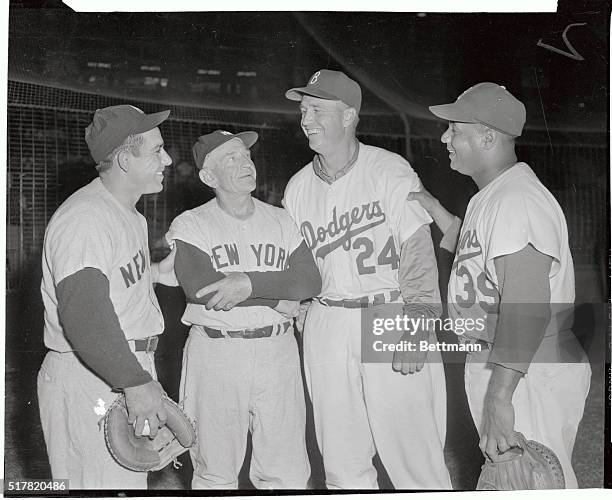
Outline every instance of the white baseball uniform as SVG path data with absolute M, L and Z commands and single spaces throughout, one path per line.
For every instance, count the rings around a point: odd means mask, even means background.
M 43 253 L 43 276 L 41 289 L 45 310 L 44 339 L 49 350 L 38 375 L 38 392 L 41 420 L 53 477 L 70 480 L 70 488 L 147 489 L 147 474 L 129 471 L 117 464 L 106 448 L 103 430 L 98 424 L 104 413 L 117 396 L 107 384 L 81 363 L 66 338 L 59 318 L 56 286 L 64 279 L 86 268 L 98 269 L 108 280 L 111 300 L 122 330 L 129 341 L 161 334 L 164 328 L 164 320 L 154 291 L 151 277 L 146 220 L 140 213 L 125 209 L 106 189 L 97 178 L 70 196 L 58 209 L 46 228 Z M 153 353 L 135 352 L 136 357 L 144 369 L 155 377 Z
M 244 460 L 248 430 L 252 432 L 253 454 L 251 460 L 250 479 L 258 489 L 278 488 L 301 489 L 306 487 L 310 472 L 305 440 L 305 403 L 297 344 L 292 330 L 284 316 L 268 306 L 235 307 L 229 311 L 207 310 L 203 304 L 188 303 L 182 321 L 192 327 L 185 347 L 180 391 L 186 413 L 195 419 L 199 442 L 190 450 L 194 469 L 192 484 L 193 489 L 234 489 L 238 487 L 238 474 Z M 222 272 L 281 271 L 285 269 L 291 253 L 302 244 L 302 239 L 294 223 L 284 210 L 253 199 L 256 211 L 246 220 L 240 220 L 225 213 L 214 199 L 203 205 L 183 213 L 174 220 L 166 237 L 168 241 L 179 240 L 194 246 L 210 256 L 215 270 Z M 260 328 L 273 325 L 273 335 L 262 338 L 232 338 L 228 331 Z M 223 338 L 210 338 L 206 331 L 211 328 L 223 332 Z
M 574 303 L 575 295 L 573 263 L 569 247 L 566 221 L 563 212 L 554 197 L 539 180 L 528 165 L 521 162 L 504 172 L 482 189 L 470 200 L 462 227 L 448 287 L 448 310 L 452 319 L 485 319 L 488 327 L 482 333 L 474 329 L 467 335 L 490 343 L 494 341 L 498 307 L 501 292 L 494 263 L 494 258 L 518 252 L 530 244 L 538 251 L 553 258 L 550 274 L 550 292 L 553 316 L 548 326 L 543 340 L 526 375 L 520 380 L 513 396 L 513 404 L 515 411 L 515 430 L 522 432 L 526 438 L 542 442 L 556 453 L 563 467 L 567 488 L 577 487 L 576 478 L 571 466 L 571 456 L 578 425 L 582 417 L 585 400 L 589 390 L 591 370 L 584 353 L 566 324 L 567 315 L 562 314 L 562 309 Z M 469 352 L 466 361 L 465 382 L 470 408 L 476 427 L 480 431 L 485 396 L 492 370 L 487 361 L 490 351 L 484 349 L 481 353 Z M 570 348 L 583 362 L 565 363 L 555 357 L 559 350 L 559 345 Z
M 398 274 L 400 245 L 431 219 L 418 203 L 404 201 L 407 194 L 422 187 L 418 177 L 407 162 L 400 156 L 381 149 L 359 143 L 358 157 L 348 172 L 329 184 L 316 175 L 312 161 L 292 177 L 285 190 L 284 205 L 298 225 L 315 258 L 323 283 L 320 299 L 313 302 L 306 319 L 304 334 L 304 358 L 306 379 L 313 405 L 317 441 L 324 460 L 327 487 L 332 488 L 377 488 L 377 476 L 371 460 L 377 451 L 395 488 L 450 489 L 451 485 L 443 454 L 446 429 L 446 394 L 443 367 L 439 352 L 430 353 L 428 362 L 419 373 L 404 376 L 392 370 L 391 362 L 380 364 L 361 362 L 361 309 L 325 306 L 325 299 L 339 300 L 368 298 L 370 303 L 384 295 L 386 302 L 400 303 Z

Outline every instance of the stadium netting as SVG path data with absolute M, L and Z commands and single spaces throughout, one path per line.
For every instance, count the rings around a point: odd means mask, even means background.
M 125 98 L 95 94 L 13 80 L 8 81 L 7 160 L 7 287 L 13 289 L 39 285 L 40 256 L 45 227 L 57 206 L 74 191 L 95 177 L 96 171 L 84 140 L 84 131 L 96 109 L 126 102 Z M 166 252 L 163 237 L 172 219 L 178 214 L 211 198 L 212 194 L 198 179 L 190 147 L 198 136 L 219 128 L 233 132 L 255 130 L 260 138 L 252 151 L 258 174 L 256 197 L 279 206 L 286 183 L 293 174 L 313 157 L 299 126 L 299 115 L 273 112 L 195 107 L 152 101 L 128 101 L 148 113 L 170 108 L 171 116 L 159 127 L 174 165 L 166 171 L 164 192 L 143 197 L 138 207 L 149 221 L 150 245 L 155 260 Z M 590 262 L 597 258 L 607 258 L 596 253 L 602 248 L 607 248 L 608 222 L 608 150 L 606 134 L 554 133 L 549 136 L 528 131 L 518 144 L 520 158 L 528 162 L 557 198 L 564 210 L 568 221 L 571 245 L 575 260 Z M 474 189 L 471 181 L 449 170 L 447 153 L 438 136 L 411 136 L 407 145 L 400 117 L 391 115 L 374 116 L 368 115 L 359 124 L 359 138 L 365 143 L 385 148 L 405 156 L 408 149 L 412 157 L 412 164 L 426 187 L 460 215 Z

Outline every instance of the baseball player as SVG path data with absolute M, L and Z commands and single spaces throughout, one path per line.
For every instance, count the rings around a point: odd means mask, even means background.
M 377 477 L 371 458 L 378 453 L 395 487 L 405 489 L 450 489 L 451 485 L 443 454 L 446 428 L 446 394 L 444 374 L 439 352 L 430 353 L 426 364 L 427 352 L 395 352 L 392 364 L 363 363 L 361 357 L 361 308 L 371 307 L 382 310 L 403 302 L 406 315 L 432 318 L 441 314 L 437 269 L 429 228 L 431 219 L 419 205 L 405 200 L 407 194 L 421 187 L 417 174 L 402 157 L 382 149 L 366 145 L 357 140 L 355 132 L 361 104 L 361 90 L 358 84 L 340 72 L 323 69 L 314 73 L 306 86 L 287 90 L 286 98 L 300 102 L 301 126 L 315 155 L 288 183 L 283 203 L 298 225 L 315 259 L 323 280 L 322 290 L 308 312 L 304 328 L 304 357 L 307 385 L 312 399 L 317 440 L 324 459 L 326 483 L 329 488 L 378 488 Z M 419 331 L 416 335 L 427 340 L 429 332 Z
M 456 253 L 448 288 L 449 316 L 455 319 L 486 319 L 486 330 L 466 333 L 463 341 L 481 345 L 482 351 L 468 351 L 465 370 L 465 385 L 471 412 L 480 436 L 480 449 L 494 462 L 510 448 L 518 445 L 516 431 L 551 448 L 557 455 L 564 471 L 566 487 L 577 488 L 577 482 L 571 463 L 572 450 L 589 389 L 591 372 L 586 356 L 571 331 L 571 308 L 575 297 L 573 263 L 568 243 L 567 225 L 561 207 L 527 164 L 516 161 L 515 138 L 521 135 L 526 116 L 525 106 L 503 87 L 492 83 L 480 83 L 465 91 L 454 103 L 429 107 L 433 114 L 450 122 L 441 139 L 448 149 L 451 169 L 472 177 L 480 191 L 470 200 L 463 223 L 447 211 L 427 192 L 410 194 L 409 200 L 419 200 L 445 233 L 442 245 Z
M 69 479 L 71 489 L 147 489 L 147 474 L 130 471 L 118 465 L 108 452 L 99 422 L 120 391 L 125 394 L 129 418 L 140 436 L 147 421 L 152 437 L 166 417 L 162 402 L 163 389 L 155 379 L 154 354 L 158 336 L 164 329 L 164 320 L 153 289 L 154 282 L 177 286 L 173 271 L 173 254 L 159 265 L 151 263 L 148 249 L 146 220 L 134 207 L 143 194 L 161 192 L 164 168 L 172 164 L 157 126 L 169 116 L 169 110 L 148 115 L 133 106 L 120 105 L 97 110 L 85 133 L 85 138 L 99 174 L 97 178 L 71 195 L 56 211 L 46 228 L 42 260 L 43 274 L 41 289 L 45 309 L 44 338 L 48 351 L 38 374 L 38 393 L 41 421 L 53 478 Z
M 306 488 L 310 471 L 305 442 L 305 403 L 297 345 L 292 326 L 301 299 L 309 298 L 320 292 L 321 280 L 311 255 L 294 223 L 284 210 L 259 201 L 250 195 L 256 185 L 256 170 L 248 150 L 257 140 L 257 133 L 248 131 L 235 134 L 219 130 L 199 138 L 192 149 L 201 181 L 214 190 L 214 199 L 177 217 L 171 225 L 166 238 L 177 246 L 175 269 L 179 282 L 185 292 L 187 304 L 182 321 L 192 327 L 184 350 L 181 390 L 185 410 L 196 422 L 198 442 L 191 450 L 194 489 L 236 489 L 245 454 L 248 430 L 252 435 L 251 482 L 259 489 L 277 488 L 290 489 Z

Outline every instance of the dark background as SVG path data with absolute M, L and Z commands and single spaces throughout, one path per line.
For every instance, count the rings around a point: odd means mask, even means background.
M 609 2 L 561 1 L 556 14 L 496 14 L 220 12 L 75 14 L 58 1 L 12 2 L 9 13 L 7 232 L 5 478 L 46 478 L 49 474 L 36 405 L 35 376 L 43 356 L 40 252 L 46 223 L 56 207 L 70 194 L 97 175 L 82 136 L 95 109 L 128 101 L 148 112 L 171 108 L 171 117 L 160 127 L 173 162 L 162 193 L 144 197 L 139 206 L 149 221 L 150 245 L 155 260 L 167 253 L 162 237 L 174 216 L 209 199 L 210 195 L 197 179 L 189 148 L 197 136 L 220 128 L 232 131 L 256 130 L 261 136 L 252 153 L 258 170 L 257 198 L 279 205 L 286 182 L 312 156 L 300 129 L 296 103 L 284 99 L 285 90 L 304 83 L 313 72 L 322 68 L 342 70 L 360 82 L 364 96 L 358 135 L 363 142 L 392 150 L 407 157 L 427 188 L 460 217 L 476 189 L 471 180 L 448 169 L 446 150 L 438 140 L 446 127 L 429 113 L 426 106 L 453 101 L 466 87 L 485 80 L 504 85 L 527 105 L 526 130 L 518 143 L 519 158 L 528 162 L 559 201 L 566 215 L 576 270 L 578 318 L 575 330 L 593 357 L 593 383 L 573 458 L 581 486 L 596 487 L 603 484 L 604 343 L 608 314 L 601 306 L 609 301 Z M 481 461 L 462 386 L 462 366 L 448 359 L 449 426 L 446 453 L 455 488 L 474 488 Z M 177 396 L 182 346 L 187 332 L 179 319 L 185 302 L 181 291 L 160 286 L 156 289 L 168 324 L 157 354 L 160 377 L 170 395 Z M 152 477 L 152 488 L 185 488 L 189 466 L 180 473 L 165 471 Z M 570 53 L 561 35 L 571 23 L 586 23 L 569 28 L 567 37 L 581 60 L 541 47 L 544 43 Z M 309 427 L 315 486 L 322 485 L 321 462 Z M 452 257 L 439 250 L 440 279 L 444 293 Z

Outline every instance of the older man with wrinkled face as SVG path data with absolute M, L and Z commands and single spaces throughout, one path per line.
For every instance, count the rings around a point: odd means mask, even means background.
M 174 219 L 167 236 L 177 248 L 175 268 L 178 280 L 186 294 L 187 304 L 182 320 L 191 327 L 184 353 L 181 393 L 186 412 L 196 421 L 199 442 L 190 452 L 194 469 L 192 483 L 193 489 L 237 489 L 240 470 L 245 456 L 248 431 L 252 434 L 251 481 L 259 489 L 305 489 L 311 472 L 305 442 L 305 403 L 297 344 L 293 332 L 293 320 L 301 300 L 318 294 L 321 285 L 320 278 L 312 257 L 293 222 L 284 210 L 264 203 L 252 197 L 256 184 L 256 169 L 250 155 L 250 149 L 259 137 L 255 132 L 231 133 L 219 130 L 200 137 L 192 149 L 201 181 L 213 189 L 216 198 Z

